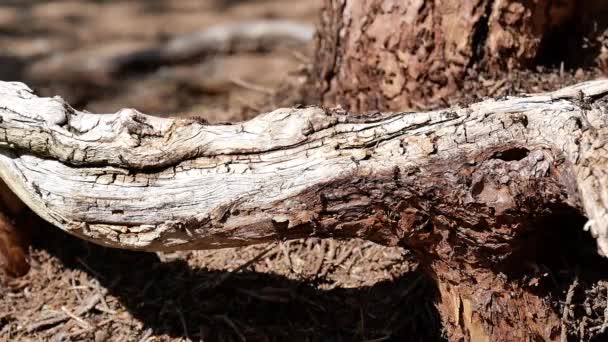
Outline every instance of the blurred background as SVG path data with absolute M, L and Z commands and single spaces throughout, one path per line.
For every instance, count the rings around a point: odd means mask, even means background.
M 310 239 L 233 249 L 156 254 L 111 250 L 78 240 L 38 220 L 32 230 L 31 270 L 25 277 L 0 282 L 0 340 L 107 341 L 279 341 L 283 340 L 334 341 L 440 340 L 441 328 L 433 302 L 437 292 L 419 271 L 409 251 L 375 245 L 369 242 Z M 277 106 L 291 106 L 299 102 L 291 90 L 303 84 L 312 53 L 312 35 L 322 0 L 233 0 L 61 1 L 1 0 L 0 5 L 0 80 L 25 82 L 42 96 L 60 95 L 77 109 L 109 114 L 127 106 L 152 115 L 199 117 L 212 122 L 240 121 Z

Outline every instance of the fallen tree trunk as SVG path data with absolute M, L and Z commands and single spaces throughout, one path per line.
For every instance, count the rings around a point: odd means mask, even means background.
M 388 245 L 406 245 L 418 253 L 423 264 L 437 280 L 441 294 L 440 310 L 451 339 L 466 337 L 476 341 L 496 340 L 557 339 L 561 320 L 544 299 L 502 276 L 523 265 L 521 251 L 530 245 L 529 235 L 551 216 L 575 211 L 584 215 L 603 255 L 608 254 L 607 179 L 608 79 L 580 84 L 550 93 L 483 101 L 466 107 L 422 113 L 380 113 L 358 117 L 341 111 L 314 107 L 281 109 L 235 125 L 208 125 L 194 119 L 168 119 L 149 116 L 128 108 L 108 116 L 76 111 L 60 98 L 38 98 L 24 84 L 0 82 L 0 178 L 33 210 L 48 221 L 74 235 L 111 247 L 156 251 L 229 247 L 312 235 L 367 239 Z

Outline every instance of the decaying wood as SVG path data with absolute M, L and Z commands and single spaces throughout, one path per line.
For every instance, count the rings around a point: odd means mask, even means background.
M 368 162 L 371 175 L 353 175 L 355 184 L 340 192 L 340 204 L 364 200 L 354 215 L 344 210 L 335 222 L 342 223 L 344 217 L 353 217 L 353 233 L 385 243 L 397 241 L 407 244 L 415 250 L 436 279 L 440 294 L 439 309 L 450 340 L 493 341 L 555 340 L 560 338 L 560 315 L 549 307 L 547 298 L 534 293 L 523 281 L 514 280 L 527 271 L 522 265 L 547 256 L 537 248 L 547 244 L 539 232 L 555 229 L 556 217 L 575 217 L 578 211 L 590 218 L 587 227 L 597 236 L 600 249 L 606 255 L 606 209 L 605 158 L 602 146 L 605 142 L 603 91 L 590 92 L 581 84 L 583 96 L 557 94 L 484 103 L 454 111 L 456 120 L 432 121 L 401 131 L 395 138 L 381 139 L 379 144 L 392 144 L 406 152 L 389 152 L 399 157 L 385 157 L 372 142 Z M 500 75 L 518 68 L 528 69 L 549 64 L 571 69 L 596 63 L 606 66 L 606 48 L 598 38 L 608 25 L 608 2 L 601 0 L 576 1 L 462 0 L 415 0 L 395 1 L 373 0 L 326 0 L 322 10 L 308 85 L 303 92 L 308 101 L 330 107 L 338 106 L 351 113 L 431 108 L 459 93 L 482 73 Z M 332 181 L 330 188 L 344 188 L 346 183 Z M 394 181 L 388 177 L 390 167 L 396 168 Z M 321 209 L 321 222 L 326 223 L 327 212 Z M 508 80 L 491 88 L 509 87 Z M 574 105 L 576 114 L 562 106 Z M 420 151 L 416 156 L 409 155 L 411 150 Z M 338 225 L 326 229 L 333 233 Z
M 511 0 L 427 0 L 385 1 L 329 0 L 324 2 L 316 43 L 310 97 L 327 106 L 340 106 L 352 112 L 403 110 L 410 108 L 428 108 L 459 92 L 466 76 L 481 69 L 496 73 L 523 67 L 527 68 L 548 63 L 565 63 L 568 68 L 591 62 L 596 54 L 590 50 L 585 53 L 581 52 L 583 39 L 593 45 L 594 37 L 603 31 L 608 21 L 608 2 L 601 0 L 576 1 L 572 0 L 551 1 L 547 0 L 525 1 Z
M 600 253 L 608 254 L 608 186 L 606 144 L 608 133 L 608 79 L 578 84 L 550 93 L 489 100 L 468 106 L 423 113 L 380 113 L 359 117 L 337 109 L 329 110 L 316 107 L 279 109 L 239 124 L 211 126 L 193 119 L 168 119 L 149 116 L 130 109 L 104 115 L 76 111 L 60 98 L 38 98 L 25 84 L 0 82 L 0 178 L 37 214 L 69 233 L 107 246 L 154 251 L 224 247 L 309 236 L 359 237 L 388 245 L 402 244 L 415 250 L 437 280 L 441 296 L 439 307 L 451 338 L 466 337 L 475 340 L 517 340 L 541 337 L 549 340 L 559 336 L 560 319 L 544 299 L 499 275 L 518 259 L 517 252 L 534 230 L 547 218 L 565 211 L 579 212 L 590 219 L 585 227 L 596 237 Z
M 128 108 L 108 116 L 76 111 L 59 98 L 39 98 L 21 83 L 0 83 L 0 176 L 26 204 L 44 218 L 71 233 L 111 246 L 147 250 L 167 250 L 222 247 L 315 234 L 343 237 L 358 236 L 388 244 L 422 242 L 430 225 L 467 226 L 475 229 L 467 232 L 473 239 L 502 228 L 505 239 L 513 231 L 525 229 L 534 220 L 549 214 L 554 206 L 564 205 L 584 211 L 602 252 L 608 253 L 604 143 L 607 117 L 605 102 L 596 99 L 608 92 L 608 80 L 580 84 L 552 93 L 483 102 L 466 107 L 423 113 L 399 113 L 360 117 L 322 108 L 278 109 L 247 122 L 231 125 L 206 125 L 195 120 L 169 119 L 148 116 Z

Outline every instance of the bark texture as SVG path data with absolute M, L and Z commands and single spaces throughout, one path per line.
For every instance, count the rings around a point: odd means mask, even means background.
M 208 125 L 195 120 L 151 117 L 128 108 L 107 116 L 76 111 L 60 98 L 38 98 L 24 84 L 0 82 L 0 178 L 37 214 L 70 233 L 106 246 L 153 251 L 226 247 L 314 235 L 347 238 L 358 237 L 388 245 L 405 245 L 417 251 L 425 267 L 437 279 L 442 297 L 440 308 L 450 336 L 482 340 L 556 339 L 561 320 L 542 298 L 501 276 L 522 263 L 520 251 L 530 246 L 529 236 L 544 220 L 569 210 L 588 216 L 587 227 L 597 239 L 600 252 L 608 255 L 608 159 L 605 144 L 608 139 L 608 81 L 601 80 L 576 85 L 555 92 L 486 101 L 468 106 L 422 113 L 382 113 L 362 117 L 316 107 L 279 109 L 246 122 L 230 125 Z
M 0 83 L 0 177 L 39 215 L 74 234 L 117 247 L 153 250 L 225 247 L 278 238 L 303 236 L 312 233 L 350 237 L 358 236 L 388 244 L 425 242 L 409 238 L 413 228 L 427 228 L 431 216 L 494 233 L 496 227 L 508 227 L 506 235 L 523 229 L 559 204 L 585 210 L 602 252 L 607 253 L 604 169 L 605 157 L 603 153 L 605 112 L 604 102 L 591 100 L 607 92 L 608 81 L 582 83 L 553 93 L 500 100 L 490 100 L 466 107 L 422 113 L 389 113 L 360 117 L 314 107 L 276 110 L 239 124 L 213 126 L 189 119 L 167 119 L 149 116 L 127 108 L 109 116 L 76 111 L 59 98 L 38 98 L 20 83 Z
M 428 263 L 438 282 L 442 300 L 440 307 L 451 340 L 468 339 L 476 341 L 558 339 L 560 327 L 558 316 L 550 309 L 544 299 L 525 290 L 518 284 L 497 275 L 510 273 L 511 263 L 521 264 L 523 255 L 514 255 L 514 250 L 526 250 L 526 236 L 548 216 L 582 206 L 589 217 L 590 210 L 600 216 L 587 223 L 597 237 L 607 219 L 602 204 L 606 199 L 605 186 L 603 179 L 605 160 L 595 148 L 603 149 L 602 128 L 596 129 L 586 117 L 591 104 L 586 104 L 583 95 L 578 102 L 585 114 L 579 119 L 558 125 L 563 128 L 573 124 L 586 132 L 581 135 L 559 130 L 550 133 L 575 142 L 571 152 L 553 154 L 570 143 L 556 145 L 531 139 L 530 131 L 541 132 L 554 124 L 550 118 L 534 130 L 526 109 L 515 110 L 498 130 L 521 128 L 524 133 L 498 139 L 505 144 L 485 149 L 497 132 L 490 127 L 487 134 L 476 135 L 474 125 L 462 122 L 452 132 L 474 146 L 454 169 L 448 170 L 454 159 L 437 174 L 425 167 L 415 169 L 416 178 L 425 180 L 413 186 L 422 188 L 444 204 L 428 207 L 431 199 L 413 196 L 404 201 L 406 209 L 389 210 L 399 212 L 397 227 L 405 227 L 407 243 L 414 247 Z M 553 64 L 573 68 L 594 63 L 608 66 L 608 48 L 594 38 L 605 32 L 608 21 L 608 2 L 600 0 L 581 1 L 521 0 L 418 0 L 396 1 L 372 0 L 327 0 L 323 8 L 316 43 L 317 47 L 311 75 L 310 102 L 339 107 L 357 113 L 435 107 L 458 91 L 465 78 L 480 70 L 497 73 L 514 69 Z M 443 205 L 461 207 L 473 216 L 447 214 Z M 459 182 L 463 182 L 469 191 L 459 191 Z M 402 197 L 392 194 L 389 198 L 398 202 Z M 456 149 L 462 153 L 465 145 L 458 143 Z M 605 255 L 608 245 L 599 241 Z M 539 195 L 536 199 L 526 195 L 533 192 Z M 396 186 L 414 185 L 406 181 Z M 575 161 L 565 155 L 577 155 Z M 434 186 L 446 191 L 430 190 Z M 596 145 L 590 149 L 579 147 Z M 477 122 L 483 125 L 485 118 Z
M 511 0 L 419 0 L 397 1 L 369 0 L 328 0 L 322 12 L 317 39 L 317 47 L 312 76 L 313 90 L 310 96 L 329 106 L 339 105 L 348 110 L 359 112 L 378 110 L 402 110 L 406 108 L 425 108 L 447 98 L 458 90 L 459 84 L 470 69 L 482 65 L 491 72 L 536 65 L 545 59 L 558 63 L 568 59 L 580 59 L 580 47 L 568 46 L 573 52 L 569 53 L 565 46 L 564 32 L 575 32 L 577 41 L 594 36 L 608 20 L 608 4 L 602 1 L 587 1 L 577 2 L 573 0 L 554 1 L 546 0 L 529 1 Z

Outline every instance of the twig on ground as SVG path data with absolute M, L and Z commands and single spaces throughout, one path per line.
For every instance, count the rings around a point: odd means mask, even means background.
M 287 265 L 290 271 L 293 271 L 293 267 L 290 255 L 289 254 L 289 248 L 290 242 L 288 241 L 286 242 L 280 242 L 279 245 L 280 249 L 284 255 L 286 262 Z
M 327 239 L 328 243 L 328 249 L 326 253 L 325 252 L 326 264 L 329 266 L 321 270 L 321 271 L 318 275 L 319 279 L 325 277 L 329 270 L 334 268 L 334 259 L 336 255 L 336 244 L 334 239 Z
M 216 288 L 222 284 L 235 274 L 248 267 L 254 264 L 263 258 L 269 256 L 268 253 L 277 247 L 277 243 L 272 243 L 266 248 L 261 252 L 253 258 L 241 265 L 231 272 L 227 272 L 222 274 L 214 279 L 211 283 L 210 288 Z M 273 253 L 275 254 L 278 252 L 276 251 Z
M 576 276 L 574 280 L 570 286 L 567 294 L 566 299 L 562 313 L 561 324 L 561 342 L 567 342 L 568 331 L 567 324 L 568 318 L 571 312 L 570 308 L 576 287 L 578 286 L 578 276 Z
M 385 336 L 378 338 L 365 340 L 365 342 L 380 342 L 389 340 L 393 336 L 388 335 L 386 336 Z
M 238 328 L 236 325 L 228 316 L 224 315 L 219 315 L 215 317 L 217 317 L 219 318 L 227 324 L 235 333 L 239 338 L 241 341 L 245 342 L 246 340 L 245 336 L 242 333 Z
M 88 265 L 79 257 L 77 257 L 76 260 L 77 262 L 87 269 L 87 271 L 91 272 L 97 279 L 105 279 L 105 277 Z
M 495 95 L 499 89 L 500 89 L 505 85 L 506 81 L 507 80 L 503 79 L 496 82 L 488 91 L 488 95 L 491 96 Z
M 74 272 L 71 272 L 70 277 L 70 285 L 69 289 L 75 290 L 74 291 L 74 292 L 79 302 L 81 302 L 83 301 L 82 297 L 79 292 L 79 290 L 85 288 L 85 289 L 88 287 L 78 286 L 77 287 L 76 282 L 74 278 Z
M 32 332 L 40 329 L 44 327 L 50 327 L 62 323 L 73 317 L 71 317 L 64 309 L 63 312 L 58 313 L 56 316 L 49 318 L 41 320 L 32 324 L 27 327 L 27 332 Z M 86 313 L 92 309 L 100 302 L 102 295 L 100 294 L 95 294 L 85 303 L 74 311 L 74 316 L 81 316 Z
M 320 273 L 323 266 L 326 253 L 326 249 L 325 242 L 324 240 L 321 240 L 321 242 L 315 246 L 315 249 L 318 249 L 318 253 L 317 261 L 313 268 L 313 275 L 318 278 L 320 277 Z
M 105 305 L 96 305 L 95 308 L 97 310 L 101 312 L 103 312 L 112 315 L 117 313 L 117 311 L 110 309 L 106 307 L 103 306 Z
M 271 295 L 261 294 L 255 291 L 242 289 L 236 289 L 237 292 L 244 294 L 248 296 L 259 300 L 264 301 L 275 303 L 286 303 L 290 302 L 290 298 L 286 297 L 276 296 Z
M 267 88 L 263 86 L 255 84 L 252 83 L 239 78 L 234 77 L 230 79 L 232 83 L 240 87 L 250 90 L 270 95 L 274 95 L 275 91 L 273 89 Z
M 72 340 L 70 339 L 81 335 L 84 334 L 95 331 L 96 329 L 96 327 L 89 327 L 91 328 L 83 329 L 65 335 L 66 338 L 67 336 L 67 340 Z
M 152 334 L 153 332 L 151 328 L 149 328 L 143 333 L 144 334 L 140 337 L 139 342 L 144 342 L 148 341 L 148 339 Z
M 180 320 L 185 338 L 189 340 L 190 338 L 189 339 L 187 324 L 183 313 L 179 306 L 177 306 L 176 309 L 178 316 Z
M 86 330 L 91 329 L 91 325 L 87 322 L 73 313 L 69 311 L 66 307 L 62 306 L 61 309 L 63 312 L 64 313 L 76 322 L 82 328 Z
M 594 327 L 589 328 L 589 332 L 594 332 L 599 331 L 595 334 L 601 334 L 605 332 L 608 328 L 608 283 L 606 283 L 602 282 L 602 284 L 606 289 L 607 292 L 606 305 L 604 309 L 604 313 L 603 322 L 602 324 Z
M 116 311 L 111 309 L 110 308 L 105 299 L 105 295 L 107 294 L 107 289 L 102 288 L 98 281 L 96 281 L 95 288 L 98 294 L 100 295 L 101 303 L 103 307 L 101 307 L 98 305 L 94 307 L 100 311 L 105 312 L 111 314 L 116 314 Z

